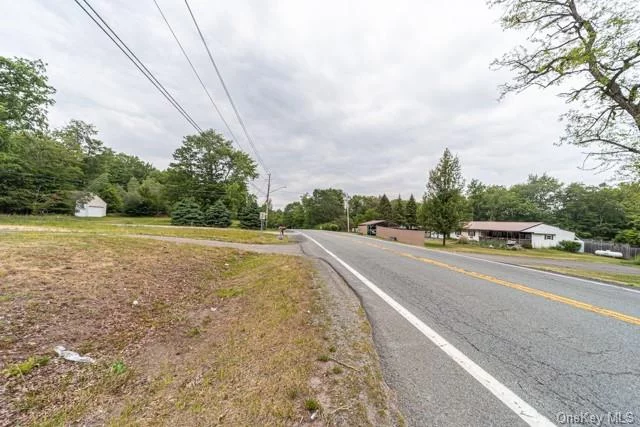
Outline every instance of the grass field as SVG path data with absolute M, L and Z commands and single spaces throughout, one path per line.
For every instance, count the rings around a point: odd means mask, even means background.
M 36 231 L 67 231 L 103 234 L 137 234 L 206 239 L 233 242 L 259 244 L 277 244 L 288 243 L 284 240 L 278 240 L 276 234 L 235 228 L 183 227 L 170 225 L 170 219 L 165 217 L 158 218 L 150 217 L 128 217 L 110 216 L 102 218 L 80 218 L 69 216 L 48 215 L 44 216 L 34 216 L 0 215 L 0 229 L 13 227 L 25 231 L 30 229 Z
M 585 262 L 625 265 L 634 265 L 634 261 L 603 257 L 590 254 L 564 252 L 559 250 L 551 249 L 535 249 L 511 250 L 496 248 L 483 247 L 476 244 L 459 244 L 454 240 L 447 240 L 446 246 L 442 247 L 442 240 L 429 239 L 425 241 L 425 247 L 432 249 L 444 250 L 463 253 L 471 253 L 503 256 L 526 257 L 542 258 L 560 260 L 569 260 Z
M 342 352 L 341 343 L 331 341 L 323 296 L 308 260 L 298 257 L 253 254 L 234 250 L 83 233 L 37 232 L 6 232 L 0 240 L 0 370 L 4 384 L 0 387 L 0 425 L 219 425 L 289 425 L 309 421 L 310 413 L 319 409 L 321 424 L 330 423 L 331 415 L 345 408 L 327 408 L 332 395 L 350 390 L 359 403 L 364 396 L 380 394 L 381 380 L 373 381 L 363 388 L 363 374 L 330 361 Z M 57 357 L 52 350 L 57 344 L 94 358 L 95 364 L 73 363 Z M 348 411 L 343 414 L 348 425 L 369 424 Z M 364 412 L 384 412 L 384 408 L 373 407 Z

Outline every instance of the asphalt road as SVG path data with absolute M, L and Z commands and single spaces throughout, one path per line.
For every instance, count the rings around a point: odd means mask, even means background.
M 523 425 L 640 425 L 640 291 L 530 270 L 485 260 L 341 233 L 305 231 L 302 246 L 305 253 L 325 259 L 345 278 L 361 299 L 372 325 L 386 381 L 397 392 L 399 404 L 409 425 L 475 426 L 484 425 L 514 426 Z

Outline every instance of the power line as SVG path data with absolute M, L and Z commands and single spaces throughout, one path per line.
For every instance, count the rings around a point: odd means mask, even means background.
M 216 104 L 207 88 L 195 67 L 173 29 L 160 6 L 156 0 L 153 0 L 155 5 L 172 35 L 190 66 L 218 115 L 224 124 L 229 133 L 240 149 L 244 151 L 237 138 L 231 129 L 229 125 Z
M 95 9 L 89 4 L 87 0 L 83 0 L 85 4 L 89 7 L 104 26 L 77 0 L 73 0 L 111 40 L 136 67 L 161 93 L 196 130 L 201 133 L 202 129 L 198 125 L 168 91 L 148 69 L 122 40 L 118 36 L 115 32 L 105 21 Z M 109 30 L 108 32 L 105 27 Z
M 83 0 L 100 21 L 100 22 L 81 4 L 79 0 L 73 0 L 89 17 L 109 38 L 136 67 L 172 105 L 187 121 L 192 126 L 201 134 L 204 133 L 202 129 L 162 84 L 117 34 L 106 22 L 95 9 L 91 6 L 87 0 Z M 248 183 L 263 195 L 265 191 L 256 186 L 252 181 Z M 229 127 L 226 121 L 223 120 L 233 138 L 236 139 Z
M 223 79 L 201 30 L 187 0 L 184 1 L 198 32 L 200 38 L 206 50 L 210 60 L 221 83 L 223 88 L 243 131 L 243 132 L 254 152 L 258 161 L 266 172 L 269 173 L 269 171 L 256 148 L 252 138 L 249 134 L 244 122 L 239 112 Z

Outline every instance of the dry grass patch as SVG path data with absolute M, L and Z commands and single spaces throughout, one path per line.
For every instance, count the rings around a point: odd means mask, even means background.
M 244 253 L 229 249 L 178 245 L 162 242 L 76 234 L 18 233 L 6 235 L 0 241 L 0 258 L 4 274 L 0 279 L 0 371 L 43 357 L 51 359 L 18 375 L 2 376 L 0 387 L 0 425 L 132 424 L 147 425 L 247 425 L 292 424 L 308 418 L 306 402 L 317 398 L 309 387 L 319 368 L 315 359 L 324 350 L 323 331 L 310 264 L 302 258 Z M 72 363 L 56 357 L 52 350 L 57 344 L 97 359 L 95 364 Z
M 50 215 L 46 216 L 24 216 L 0 215 L 0 230 L 46 232 L 51 231 L 105 234 L 137 234 L 158 236 L 192 238 L 255 244 L 279 244 L 288 243 L 288 240 L 277 240 L 277 234 L 252 230 L 231 228 L 189 227 L 169 225 L 167 218 L 138 218 L 116 217 L 92 218 L 78 218 L 71 216 Z

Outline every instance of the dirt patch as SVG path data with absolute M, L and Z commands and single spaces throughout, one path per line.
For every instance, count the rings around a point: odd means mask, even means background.
M 366 322 L 356 301 L 332 293 L 306 258 L 243 252 L 234 249 L 175 244 L 150 240 L 74 234 L 11 233 L 0 240 L 0 372 L 0 425 L 129 425 L 265 425 L 269 424 L 364 425 L 394 424 L 398 417 L 389 407 Z M 52 350 L 57 344 L 95 358 L 95 364 L 77 364 L 57 358 Z M 313 402 L 320 404 L 313 422 L 311 418 Z

